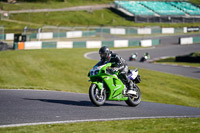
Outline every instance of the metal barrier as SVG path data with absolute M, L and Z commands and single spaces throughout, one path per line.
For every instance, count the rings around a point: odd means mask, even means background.
M 5 39 L 4 31 L 4 27 L 2 26 L 0 26 L 0 41 Z
M 200 15 L 199 17 L 197 16 L 189 16 L 191 17 L 183 16 L 134 16 L 133 19 L 134 17 L 134 21 L 139 23 L 142 22 L 149 22 L 164 23 L 193 23 L 200 22 Z
M 59 41 L 73 41 L 84 40 L 82 41 L 89 40 L 107 40 L 112 38 L 114 39 L 120 37 L 122 38 L 126 36 L 129 37 L 129 36 L 142 35 L 163 34 L 188 33 L 186 32 L 200 32 L 200 27 L 190 27 L 176 28 L 168 27 L 164 28 L 156 26 L 154 27 L 51 27 L 47 26 L 49 27 L 44 27 L 37 29 L 33 29 L 29 30 L 26 26 L 23 30 L 19 30 L 22 32 L 16 32 L 25 35 L 27 41 L 40 41 L 44 40 Z M 0 31 L 0 39 L 2 40 L 6 40 L 10 41 L 14 40 L 14 34 L 17 34 L 15 33 L 11 33 L 3 34 L 5 28 L 1 28 Z

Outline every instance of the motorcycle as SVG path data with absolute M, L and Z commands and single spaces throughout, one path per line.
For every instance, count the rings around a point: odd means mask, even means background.
M 144 62 L 147 61 L 148 57 L 147 56 L 143 56 L 142 58 L 141 56 L 140 62 Z
M 129 78 L 130 78 L 134 85 L 135 94 L 127 94 L 127 89 L 125 83 L 124 85 L 124 81 L 119 79 L 118 76 L 120 76 L 118 71 L 116 72 L 115 73 L 111 67 L 112 64 L 111 63 L 107 63 L 101 64 L 101 61 L 95 65 L 90 71 L 87 76 L 91 79 L 90 80 L 88 80 L 92 82 L 89 89 L 89 97 L 92 103 L 97 106 L 101 106 L 105 103 L 106 99 L 108 101 L 125 101 L 128 106 L 137 106 L 141 101 L 141 93 L 139 87 L 135 84 L 140 83 L 140 75 L 138 75 L 138 69 L 130 70 L 128 74 Z
M 150 60 L 150 56 L 149 53 L 145 53 L 143 57 L 141 57 L 140 62 L 144 62 L 148 60 L 149 58 Z
M 134 54 L 129 57 L 129 61 L 136 61 L 137 60 L 137 56 L 138 55 Z

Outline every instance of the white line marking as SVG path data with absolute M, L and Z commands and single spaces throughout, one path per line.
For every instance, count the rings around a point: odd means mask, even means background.
M 94 52 L 89 52 L 84 54 L 84 57 L 88 59 L 94 60 L 96 59 L 93 59 L 88 56 L 89 54 L 98 53 L 97 51 L 92 51 Z
M 58 124 L 71 123 L 86 122 L 90 122 L 105 121 L 110 121 L 123 120 L 127 120 L 142 119 L 153 119 L 168 118 L 189 118 L 200 117 L 200 115 L 195 115 L 193 116 L 158 116 L 142 117 L 130 117 L 116 118 L 100 119 L 92 119 L 80 120 L 76 120 L 60 121 L 44 122 L 32 123 L 28 123 L 16 124 L 4 125 L 0 125 L 0 128 L 12 127 L 27 126 L 41 125 L 48 124 Z
M 189 68 L 191 67 L 187 65 L 183 65 L 183 67 L 185 67 Z

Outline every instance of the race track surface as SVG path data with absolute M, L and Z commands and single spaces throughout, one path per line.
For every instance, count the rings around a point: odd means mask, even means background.
M 62 92 L 52 91 L 26 90 L 0 90 L 0 127 L 13 126 L 20 126 L 14 124 L 34 124 L 44 122 L 56 123 L 84 121 L 110 120 L 134 119 L 149 118 L 160 118 L 183 117 L 200 117 L 200 109 L 198 108 L 189 107 L 173 105 L 147 102 L 142 102 L 136 107 L 130 107 L 125 104 L 125 102 L 106 102 L 105 106 L 97 107 L 91 103 L 87 94 L 82 94 Z

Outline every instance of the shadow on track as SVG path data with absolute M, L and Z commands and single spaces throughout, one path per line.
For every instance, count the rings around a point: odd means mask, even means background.
M 79 106 L 83 106 L 86 107 L 84 106 L 93 107 L 97 107 L 94 105 L 89 101 L 79 101 L 65 100 L 61 100 L 47 99 L 36 99 L 22 98 L 25 100 L 29 100 L 38 101 L 51 103 L 62 104 L 68 105 Z M 123 106 L 125 105 L 119 104 L 106 103 L 102 106 Z
M 200 71 L 194 71 L 196 72 L 192 72 L 195 73 L 200 73 Z

